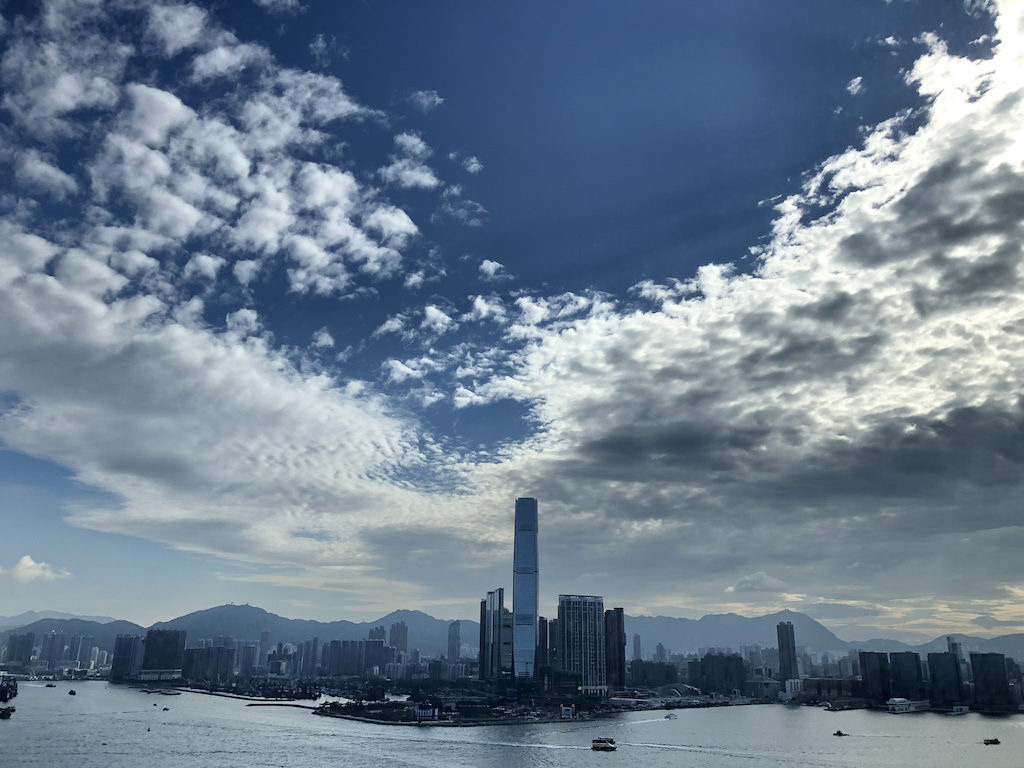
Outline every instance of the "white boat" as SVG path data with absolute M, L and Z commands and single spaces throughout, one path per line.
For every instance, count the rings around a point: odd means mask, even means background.
M 592 740 L 592 750 L 597 751 L 615 751 L 617 748 L 614 739 L 610 738 L 599 737 Z
M 926 711 L 930 709 L 930 701 L 926 700 L 911 700 L 901 697 L 893 697 L 886 702 L 889 713 L 906 713 Z

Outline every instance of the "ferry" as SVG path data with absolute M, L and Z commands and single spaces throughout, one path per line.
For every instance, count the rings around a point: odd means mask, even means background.
M 889 712 L 894 714 L 926 711 L 930 709 L 930 701 L 926 700 L 911 700 L 901 697 L 893 697 L 886 702 Z
M 592 740 L 592 750 L 597 751 L 615 751 L 617 748 L 614 739 L 600 737 Z

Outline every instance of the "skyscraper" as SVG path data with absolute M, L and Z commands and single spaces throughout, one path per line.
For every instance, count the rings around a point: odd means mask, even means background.
M 604 615 L 605 623 L 606 679 L 610 690 L 621 690 L 625 688 L 626 668 L 626 635 L 624 623 L 624 608 L 614 608 L 606 611 Z
M 641 638 L 639 634 L 635 633 L 633 637 L 633 653 L 632 658 L 635 660 L 642 659 L 642 647 Z
M 481 601 L 480 622 L 480 656 L 479 673 L 480 679 L 496 679 L 511 671 L 512 660 L 511 649 L 512 641 L 509 623 L 509 613 L 504 607 L 504 588 L 498 588 L 487 593 L 487 597 Z
M 400 621 L 391 625 L 389 637 L 389 644 L 398 651 L 404 653 L 408 652 L 408 627 L 404 621 Z
M 515 678 L 530 678 L 535 676 L 539 582 L 538 553 L 538 507 L 536 498 L 517 498 L 515 502 L 515 518 L 513 580 L 513 611 L 514 621 L 512 642 L 513 648 L 513 673 Z
M 777 623 L 778 648 L 779 652 L 779 679 L 783 682 L 790 679 L 799 679 L 794 628 L 791 622 L 786 621 Z
M 157 672 L 164 673 L 158 677 L 172 679 L 180 676 L 183 668 L 186 634 L 184 630 L 165 629 L 161 630 L 152 629 L 147 632 L 145 640 L 142 670 L 149 672 Z
M 450 623 L 448 629 L 448 661 L 449 665 L 458 663 L 461 655 L 461 622 L 457 620 Z
M 558 608 L 559 648 L 560 668 L 564 671 L 580 675 L 580 689 L 583 694 L 607 695 L 607 689 L 603 598 L 598 596 L 560 595 Z

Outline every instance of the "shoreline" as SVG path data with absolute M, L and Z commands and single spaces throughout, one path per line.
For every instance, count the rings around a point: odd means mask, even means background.
M 405 721 L 383 720 L 347 714 L 331 713 L 318 707 L 311 713 L 318 716 L 328 717 L 378 725 L 412 727 L 475 727 L 513 725 L 591 722 L 591 720 L 568 720 L 560 718 L 517 718 L 494 720 L 437 721 Z

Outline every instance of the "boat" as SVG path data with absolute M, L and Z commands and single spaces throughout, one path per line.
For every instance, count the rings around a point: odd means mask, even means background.
M 989 738 L 983 740 L 983 744 L 988 745 L 998 745 L 1002 742 L 997 738 Z
M 600 737 L 592 740 L 592 750 L 597 751 L 615 751 L 617 748 L 614 739 L 608 738 Z
M 944 714 L 951 715 L 966 715 L 969 711 L 969 706 L 965 705 L 954 705 L 952 711 L 946 713 Z
M 931 708 L 929 700 L 911 700 L 901 697 L 893 697 L 886 702 L 889 712 L 894 714 L 907 713 L 926 711 Z
M 844 736 L 848 736 L 850 734 L 845 733 L 840 730 L 838 730 L 833 733 L 834 736 L 840 737 Z
M 667 714 L 666 714 L 664 719 L 668 719 L 672 720 L 673 719 L 677 719 L 678 716 L 674 713 L 669 713 Z
M 16 710 L 16 708 L 12 706 L 8 707 L 0 707 L 0 719 L 10 719 Z
M 57 684 L 53 683 L 48 683 L 44 686 L 47 688 L 55 688 Z
M 73 696 L 76 695 L 76 691 L 74 689 L 70 689 L 68 692 L 68 694 Z

